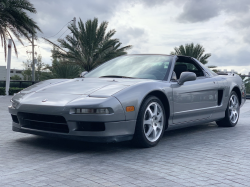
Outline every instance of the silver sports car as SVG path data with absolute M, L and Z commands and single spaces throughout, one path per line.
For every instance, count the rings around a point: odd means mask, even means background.
M 12 125 L 14 131 L 46 136 L 72 138 L 95 142 L 113 142 L 131 140 L 137 145 L 143 147 L 151 147 L 156 145 L 160 140 L 165 130 L 215 121 L 219 127 L 232 127 L 236 125 L 238 121 L 240 112 L 240 108 L 246 100 L 245 87 L 241 78 L 236 74 L 218 75 L 206 67 L 194 58 L 185 56 L 165 55 L 125 55 L 111 60 L 101 65 L 89 72 L 81 73 L 82 77 L 73 79 L 54 79 L 41 82 L 25 89 L 14 96 L 11 100 L 12 104 L 9 108 L 13 121 Z

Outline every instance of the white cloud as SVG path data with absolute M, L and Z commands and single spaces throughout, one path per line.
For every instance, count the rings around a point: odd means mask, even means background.
M 205 0 L 181 0 L 177 1 L 169 0 L 129 0 L 125 1 L 119 0 L 114 1 L 110 0 L 102 1 L 104 0 L 80 1 L 81 0 L 66 1 L 46 0 L 42 1 L 38 0 L 31 0 L 37 10 L 37 14 L 32 16 L 44 32 L 38 36 L 51 36 L 57 33 L 64 25 L 75 17 L 84 21 L 95 17 L 99 18 L 99 22 L 104 21 L 108 21 L 109 25 L 108 29 L 116 29 L 115 38 L 119 38 L 124 45 L 130 44 L 134 46 L 128 53 L 159 53 L 168 54 L 172 51 L 174 47 L 190 42 L 199 43 L 205 47 L 207 53 L 212 53 L 212 57 L 209 60 L 209 65 L 215 65 L 225 67 L 236 67 L 240 70 L 249 69 L 248 57 L 249 51 L 250 14 L 249 10 L 250 0 L 244 0 L 237 1 L 231 0 L 220 0 L 212 2 Z M 44 63 L 51 63 L 51 55 L 50 51 L 52 47 L 41 39 L 36 44 L 41 47 L 35 50 L 42 55 Z M 17 59 L 13 52 L 12 67 L 22 68 L 22 62 L 27 60 L 26 50 L 31 50 L 31 47 L 19 48 L 19 58 Z M 3 49 L 0 47 L 0 65 L 7 65 L 4 61 Z M 49 39 L 55 41 L 65 30 L 66 32 L 62 37 L 68 34 L 65 27 L 59 34 Z M 24 45 L 30 45 L 26 40 Z M 17 47 L 22 47 L 17 41 Z

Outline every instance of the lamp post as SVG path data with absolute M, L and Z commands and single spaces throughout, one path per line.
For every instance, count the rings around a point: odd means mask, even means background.
M 7 64 L 7 68 L 6 83 L 6 95 L 9 95 L 10 79 L 10 74 L 11 60 L 11 53 L 12 41 L 13 40 L 9 39 L 8 44 L 8 53 Z

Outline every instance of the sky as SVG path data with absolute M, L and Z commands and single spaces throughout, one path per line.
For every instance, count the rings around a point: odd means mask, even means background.
M 109 22 L 108 30 L 115 29 L 116 31 L 114 38 L 118 38 L 123 45 L 133 45 L 132 49 L 127 52 L 130 54 L 169 54 L 174 48 L 187 43 L 201 44 L 206 49 L 205 53 L 211 53 L 212 55 L 208 60 L 208 66 L 214 65 L 221 69 L 234 70 L 239 73 L 248 74 L 250 70 L 250 0 L 173 0 L 83 0 L 42 0 L 29 0 L 37 10 L 37 14 L 29 14 L 37 23 L 43 32 L 38 34 L 38 40 L 35 41 L 36 46 L 35 51 L 42 56 L 43 62 L 47 64 L 51 64 L 51 52 L 52 46 L 42 39 L 42 36 L 56 42 L 58 38 L 64 38 L 67 34 L 71 34 L 67 28 L 67 24 L 71 24 L 74 16 L 78 22 L 80 18 L 84 22 L 90 19 L 98 18 L 99 22 L 105 21 Z M 17 40 L 18 56 L 17 58 L 12 50 L 11 68 L 23 69 L 22 62 L 32 58 L 28 52 L 32 50 L 29 41 L 24 40 L 24 47 Z M 3 48 L 0 48 L 0 66 L 5 66 L 6 62 L 4 58 Z

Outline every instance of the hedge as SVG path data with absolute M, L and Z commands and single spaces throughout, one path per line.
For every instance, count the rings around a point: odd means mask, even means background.
M 14 95 L 14 93 L 17 93 L 21 91 L 22 90 L 24 89 L 22 88 L 11 87 L 9 90 L 9 95 Z M 0 95 L 5 95 L 5 87 L 0 87 Z
M 13 88 L 19 88 L 20 86 L 20 82 L 22 82 L 21 85 L 22 88 L 26 88 L 32 85 L 32 81 L 25 81 L 27 82 L 23 81 L 16 82 L 14 81 L 10 81 L 10 87 Z M 5 87 L 6 83 L 6 81 L 0 81 L 0 87 Z

